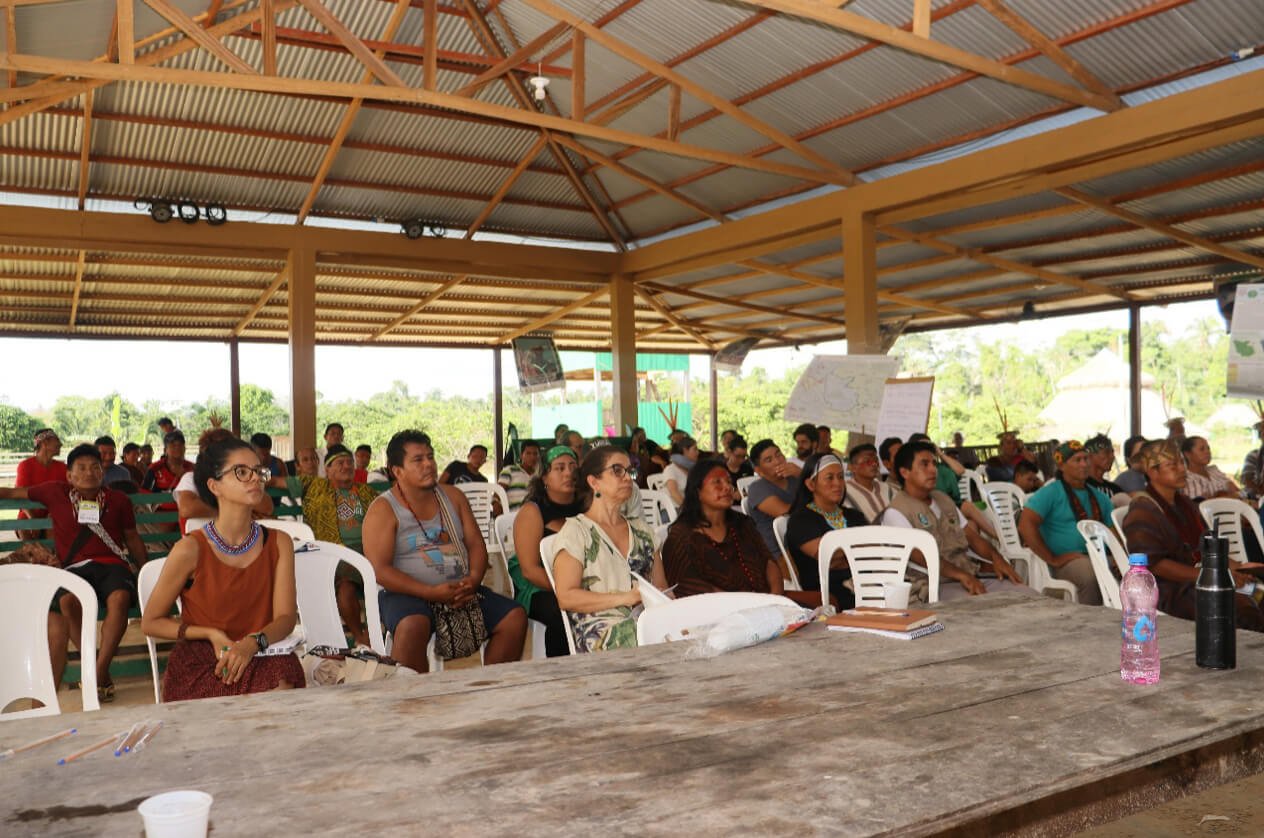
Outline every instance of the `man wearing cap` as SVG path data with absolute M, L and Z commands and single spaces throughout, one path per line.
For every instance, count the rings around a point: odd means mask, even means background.
M 115 692 L 108 669 L 127 626 L 128 610 L 136 600 L 135 574 L 128 560 L 138 566 L 145 562 L 147 554 L 136 528 L 132 504 L 126 494 L 102 486 L 103 471 L 99 452 L 93 445 L 83 444 L 73 449 L 67 457 L 67 479 L 43 483 L 26 488 L 0 489 L 0 499 L 28 499 L 44 505 L 53 524 L 54 548 L 62 568 L 81 577 L 91 585 L 106 610 L 96 662 L 99 697 L 101 701 L 111 701 Z M 69 636 L 78 641 L 83 619 L 96 620 L 96 614 L 85 615 L 77 598 L 66 592 L 58 601 L 58 606 L 69 622 Z M 54 651 L 54 671 L 64 668 L 65 648 Z
M 303 474 L 286 479 L 282 476 L 272 478 L 272 485 L 289 489 L 292 496 L 302 498 L 303 521 L 310 526 L 318 540 L 344 545 L 363 554 L 362 529 L 366 510 L 379 493 L 365 484 L 354 482 L 354 461 L 352 452 L 340 443 L 329 446 L 324 463 L 325 477 Z M 361 615 L 356 586 L 359 576 L 352 566 L 340 562 L 335 573 L 337 602 L 342 620 L 352 634 L 356 644 L 368 646 L 369 636 Z
M 1110 526 L 1109 512 L 1112 506 L 1110 497 L 1100 490 L 1089 487 L 1087 483 L 1090 467 L 1089 456 L 1079 441 L 1072 440 L 1060 445 L 1053 454 L 1058 471 L 1054 478 L 1029 497 L 1019 519 L 1019 532 L 1025 545 L 1047 564 L 1053 578 L 1070 582 L 1076 587 L 1078 603 L 1100 605 L 1102 601 L 1092 564 L 1087 554 L 1085 543 L 1076 526 L 1078 521 L 1091 518 Z
M 1087 481 L 1088 485 L 1103 492 L 1112 497 L 1126 493 L 1124 489 L 1116 483 L 1109 481 L 1105 477 L 1114 466 L 1115 458 L 1115 452 L 1112 441 L 1104 434 L 1099 434 L 1084 442 L 1084 450 L 1089 456 L 1089 476 Z

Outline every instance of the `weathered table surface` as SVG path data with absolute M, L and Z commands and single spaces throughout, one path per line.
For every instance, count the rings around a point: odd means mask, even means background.
M 1162 682 L 1149 688 L 1123 684 L 1118 676 L 1118 612 L 1017 595 L 996 594 L 939 606 L 946 632 L 913 642 L 828 632 L 816 624 L 793 636 L 711 659 L 696 658 L 681 644 L 301 691 L 0 723 L 0 750 L 76 724 L 81 735 L 0 763 L 0 835 L 140 835 L 139 801 L 164 789 L 197 788 L 213 794 L 213 836 L 360 833 L 458 835 L 511 834 L 933 834 L 1066 833 L 1195 789 L 1261 769 L 1264 736 L 1264 636 L 1240 634 L 1237 671 L 1205 673 L 1194 666 L 1192 623 L 1161 617 Z M 147 717 L 167 724 L 144 753 L 118 758 L 105 751 L 61 768 L 56 758 Z

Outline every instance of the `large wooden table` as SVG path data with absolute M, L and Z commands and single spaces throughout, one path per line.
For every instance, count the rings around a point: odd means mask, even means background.
M 1161 617 L 1162 683 L 1149 688 L 1123 684 L 1118 676 L 1119 612 L 998 593 L 940 607 L 947 631 L 912 643 L 828 632 L 816 624 L 788 638 L 710 659 L 694 658 L 682 644 L 302 691 L 0 723 L 0 749 L 77 724 L 82 734 L 0 764 L 0 835 L 139 835 L 138 802 L 164 789 L 197 788 L 215 795 L 211 825 L 216 836 L 322 833 L 462 835 L 631 834 L 997 834 L 1010 830 L 1062 835 L 1192 790 L 1261 770 L 1264 637 L 1239 634 L 1239 669 L 1208 673 L 1194 667 L 1192 623 Z M 105 751 L 66 767 L 53 765 L 65 753 L 145 718 L 163 718 L 167 725 L 144 753 L 117 759 Z

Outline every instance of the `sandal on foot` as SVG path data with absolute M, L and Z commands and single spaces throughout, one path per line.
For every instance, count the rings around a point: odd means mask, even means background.
M 115 698 L 115 685 L 109 684 L 110 685 L 100 686 L 97 689 L 99 703 L 111 703 Z

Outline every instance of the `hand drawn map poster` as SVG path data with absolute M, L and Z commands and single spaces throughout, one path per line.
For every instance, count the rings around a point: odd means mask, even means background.
M 873 434 L 876 430 L 881 410 L 886 380 L 895 376 L 899 367 L 899 358 L 881 355 L 829 356 L 823 355 L 814 357 L 794 387 L 784 411 L 786 421 L 824 424 L 835 430 L 845 430 Z

